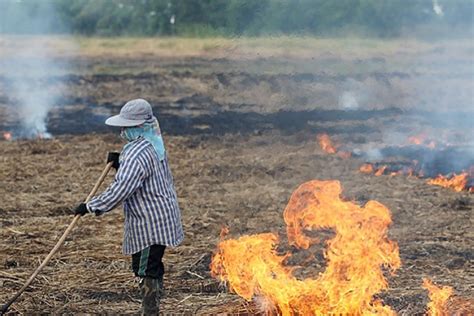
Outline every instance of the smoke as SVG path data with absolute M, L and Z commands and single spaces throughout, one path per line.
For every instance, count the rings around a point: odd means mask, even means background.
M 457 28 L 456 24 L 440 23 L 453 15 L 454 5 L 440 0 L 432 0 L 427 3 L 432 5 L 428 13 L 436 17 L 440 24 L 425 25 L 431 30 L 426 30 L 432 37 L 423 41 L 412 39 L 408 33 L 398 42 L 393 40 L 394 47 L 392 52 L 383 54 L 367 55 L 366 59 L 360 58 L 354 60 L 354 65 L 361 66 L 366 75 L 346 80 L 340 84 L 337 98 L 338 110 L 371 110 L 375 108 L 396 109 L 399 113 L 389 119 L 379 118 L 383 126 L 374 138 L 364 144 L 354 142 L 353 156 L 361 157 L 368 162 L 391 163 L 394 168 L 402 168 L 404 164 L 412 162 L 425 176 L 434 177 L 440 174 L 460 173 L 474 170 L 474 140 L 471 135 L 474 131 L 473 80 L 472 54 L 474 47 L 471 39 L 460 37 L 447 40 L 441 35 L 447 32 L 456 33 Z M 438 30 L 440 36 L 434 36 Z M 353 51 L 358 52 L 358 46 Z
M 435 13 L 437 15 L 441 17 L 445 15 L 444 14 L 442 6 L 439 4 L 437 0 L 433 0 L 433 10 Z
M 351 78 L 344 80 L 340 88 L 340 93 L 338 97 L 338 108 L 342 110 L 348 111 L 353 110 L 366 109 L 376 104 L 375 95 L 371 90 L 372 88 L 368 82 L 364 81 L 356 80 Z
M 51 137 L 47 132 L 46 123 L 47 116 L 49 111 L 59 96 L 57 91 L 52 91 L 47 89 L 48 73 L 54 70 L 55 65 L 50 59 L 46 48 L 39 44 L 35 45 L 29 45 L 29 47 L 21 47 L 18 56 L 8 60 L 7 65 L 2 65 L 5 78 L 10 88 L 6 94 L 10 103 L 10 109 L 15 112 L 15 116 L 20 121 L 19 132 L 21 137 L 33 137 L 37 135 L 44 137 Z M 34 57 L 25 56 L 24 52 L 30 50 L 36 53 Z
M 359 108 L 359 105 L 357 100 L 353 92 L 351 91 L 347 91 L 343 92 L 339 99 L 339 105 L 342 109 L 347 110 L 355 110 Z
M 352 79 L 348 79 L 343 83 L 342 87 L 342 92 L 339 97 L 338 101 L 338 105 L 340 109 L 345 110 L 358 110 L 359 106 L 358 98 L 356 90 L 360 90 L 360 85 L 356 81 Z
M 7 105 L 7 110 L 18 123 L 14 131 L 14 137 L 27 138 L 39 137 L 46 138 L 52 137 L 47 130 L 47 120 L 49 111 L 56 103 L 62 92 L 57 85 L 52 85 L 53 78 L 64 72 L 66 62 L 58 62 L 53 56 L 56 55 L 53 41 L 40 37 L 31 35 L 25 36 L 4 36 L 4 46 L 8 46 L 8 53 L 2 56 L 0 60 L 0 72 L 4 86 L 3 92 Z M 48 1 L 37 2 L 37 9 L 36 13 L 29 12 L 28 7 L 23 5 L 21 1 L 8 1 L 0 5 L 0 16 L 2 20 L 0 33 L 14 33 L 17 18 L 27 19 L 28 23 L 22 20 L 22 31 L 35 33 L 39 33 L 49 29 L 54 23 L 56 14 L 54 5 Z

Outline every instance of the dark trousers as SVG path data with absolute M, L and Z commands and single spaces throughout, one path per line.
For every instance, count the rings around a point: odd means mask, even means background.
M 164 265 L 162 260 L 166 246 L 160 245 L 152 245 L 132 255 L 132 268 L 135 276 L 144 278 L 147 277 L 155 279 L 163 280 L 164 270 Z

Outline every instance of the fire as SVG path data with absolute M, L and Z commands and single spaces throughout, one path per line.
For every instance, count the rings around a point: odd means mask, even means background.
M 361 166 L 360 165 L 359 171 L 362 173 L 369 174 L 374 173 L 375 176 L 379 176 L 383 175 L 388 167 L 389 166 L 384 165 L 376 169 L 375 169 L 374 165 L 373 165 L 369 163 L 366 163 Z M 393 172 L 390 174 L 393 175 Z
M 363 173 L 369 174 L 374 172 L 374 168 L 372 164 L 368 163 L 364 164 L 359 168 L 359 170 L 362 174 Z
M 408 143 L 410 144 L 419 145 L 423 145 L 431 149 L 433 149 L 437 146 L 436 145 L 435 141 L 429 139 L 426 133 L 422 133 L 414 136 L 410 136 L 408 139 Z
M 375 176 L 379 176 L 383 175 L 385 171 L 387 168 L 387 166 L 385 165 L 379 168 L 378 169 L 374 174 Z
M 427 291 L 428 289 L 430 301 L 427 306 L 428 308 L 428 315 L 433 316 L 441 316 L 449 314 L 446 308 L 446 304 L 448 300 L 453 294 L 453 290 L 451 287 L 447 286 L 440 288 L 435 285 L 428 279 L 424 278 L 423 281 L 423 286 Z
M 469 172 L 464 172 L 458 175 L 454 174 L 452 177 L 448 177 L 440 175 L 433 179 L 429 179 L 426 181 L 428 184 L 442 186 L 447 188 L 451 188 L 458 192 L 465 190 L 470 192 L 474 192 L 474 187 L 468 188 L 468 183 L 470 178 L 472 178 L 472 170 Z M 380 176 L 385 174 L 387 170 L 388 166 L 386 165 L 376 168 L 373 164 L 365 163 L 359 167 L 359 172 L 367 174 L 372 174 L 372 173 L 376 176 Z M 408 167 L 397 171 L 391 171 L 389 176 L 397 176 L 401 175 L 414 176 L 421 178 L 424 176 L 422 170 L 417 172 L 412 168 Z
M 12 140 L 12 134 L 9 132 L 4 132 L 3 134 L 3 138 L 8 141 Z
M 469 176 L 467 172 L 464 172 L 458 175 L 454 174 L 451 178 L 446 177 L 442 175 L 438 175 L 438 177 L 434 179 L 429 179 L 427 182 L 428 184 L 441 186 L 454 189 L 455 191 L 459 192 L 465 190 L 467 185 L 468 180 L 468 176 Z
M 390 212 L 385 206 L 375 201 L 369 201 L 363 208 L 352 202 L 343 201 L 340 197 L 342 190 L 339 181 L 319 181 L 315 180 L 303 184 L 293 193 L 284 212 L 289 244 L 302 249 L 307 249 L 320 240 L 305 234 L 308 230 L 332 228 L 336 235 L 326 243 L 327 247 L 325 254 L 327 269 L 314 278 L 298 279 L 292 274 L 293 268 L 284 265 L 291 254 L 279 255 L 275 249 L 279 242 L 278 237 L 272 233 L 259 234 L 221 241 L 211 263 L 211 271 L 213 276 L 227 282 L 232 290 L 249 302 L 252 298 L 262 297 L 266 303 L 267 312 L 285 315 L 349 315 L 378 314 L 395 315 L 394 311 L 372 296 L 389 287 L 381 267 L 389 268 L 393 272 L 400 267 L 399 249 L 396 243 L 388 239 L 387 234 L 388 227 L 391 223 Z
M 2 132 L 1 130 L 0 132 L 4 140 L 10 141 L 18 139 L 36 139 L 40 140 L 47 139 L 51 139 L 52 135 L 46 131 L 44 132 L 29 130 L 21 130 L 18 132 L 14 136 L 12 132 L 8 131 Z
M 411 136 L 408 138 L 408 142 L 411 144 L 420 145 L 425 141 L 426 136 L 423 134 L 419 134 L 421 135 Z
M 331 154 L 335 154 L 337 152 L 336 148 L 333 144 L 330 138 L 326 133 L 317 135 L 317 139 L 321 148 L 327 153 Z
M 336 149 L 340 146 L 335 145 L 328 135 L 324 133 L 323 134 L 319 134 L 317 135 L 317 139 L 322 150 L 330 154 L 337 154 L 340 158 L 344 159 L 348 159 L 352 156 L 352 152 L 348 151 L 339 151 Z

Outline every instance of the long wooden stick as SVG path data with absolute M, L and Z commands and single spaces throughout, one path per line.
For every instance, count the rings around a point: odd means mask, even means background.
M 54 247 L 36 270 L 32 274 L 19 291 L 2 307 L 1 314 L 2 315 L 6 313 L 12 303 L 16 301 L 16 300 L 31 283 L 38 274 L 47 264 L 53 256 L 59 249 L 64 242 L 67 236 L 76 224 L 81 215 L 75 215 L 72 221 L 67 228 Z M 104 180 L 111 168 L 113 163 L 109 162 L 104 169 L 102 173 L 88 196 L 85 201 L 85 203 L 89 202 L 91 198 L 95 195 L 98 189 Z

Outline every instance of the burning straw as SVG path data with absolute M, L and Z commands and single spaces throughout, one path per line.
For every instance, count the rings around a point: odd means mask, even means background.
M 243 236 L 237 239 L 221 240 L 211 262 L 211 271 L 213 276 L 228 284 L 231 290 L 247 301 L 253 301 L 264 313 L 283 315 L 396 315 L 395 311 L 374 296 L 388 288 L 388 283 L 384 275 L 384 270 L 389 269 L 393 274 L 401 265 L 397 243 L 388 239 L 387 232 L 391 222 L 390 210 L 376 201 L 369 201 L 363 208 L 351 202 L 343 201 L 340 197 L 342 190 L 339 181 L 319 181 L 315 180 L 303 184 L 293 193 L 284 213 L 289 244 L 301 249 L 307 249 L 320 241 L 316 238 L 308 236 L 306 232 L 310 230 L 330 228 L 334 230 L 335 236 L 327 242 L 327 248 L 324 254 L 327 261 L 327 269 L 314 278 L 298 279 L 293 274 L 295 268 L 285 265 L 292 253 L 281 255 L 275 250 L 280 241 L 274 233 L 267 233 Z M 438 288 L 425 278 L 422 285 L 429 291 L 430 302 L 427 307 L 429 316 L 438 316 L 450 314 L 447 306 L 448 300 L 452 297 L 453 289 L 449 286 Z M 463 301 L 462 312 L 472 311 L 469 301 Z
M 351 157 L 351 152 L 347 151 L 343 151 L 339 150 L 339 145 L 334 143 L 327 133 L 323 133 L 317 135 L 317 140 L 321 149 L 325 152 L 329 154 L 337 154 L 340 158 L 345 159 L 347 159 Z
M 338 181 L 315 181 L 302 184 L 293 194 L 284 213 L 289 243 L 297 248 L 306 249 L 319 241 L 306 235 L 305 230 L 328 228 L 332 228 L 337 235 L 326 243 L 328 248 L 325 252 L 328 268 L 318 277 L 299 280 L 292 273 L 293 269 L 283 264 L 292 254 L 278 255 L 275 249 L 279 242 L 278 238 L 273 232 L 225 240 L 220 243 L 211 263 L 211 269 L 214 276 L 228 283 L 232 290 L 248 301 L 256 297 L 265 304 L 260 304 L 266 312 L 275 312 L 282 315 L 309 314 L 341 314 L 345 315 L 371 313 L 394 314 L 392 309 L 372 297 L 389 286 L 383 274 L 383 267 L 390 269 L 393 273 L 401 266 L 397 244 L 387 238 L 387 229 L 391 223 L 390 212 L 386 207 L 375 201 L 370 201 L 363 207 L 341 200 L 340 196 L 342 189 Z

